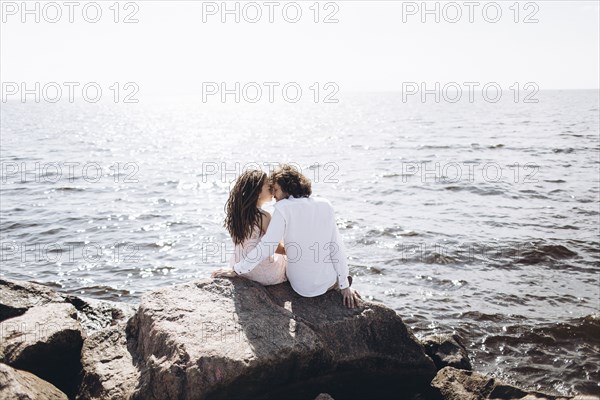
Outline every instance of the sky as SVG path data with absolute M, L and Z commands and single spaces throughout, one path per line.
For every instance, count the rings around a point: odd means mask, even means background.
M 29 1 L 26 6 L 34 13 L 24 13 L 21 1 L 1 1 L 2 23 L 0 30 L 0 78 L 3 83 L 66 82 L 98 82 L 103 84 L 134 82 L 141 93 L 155 95 L 198 94 L 207 82 L 245 85 L 249 82 L 301 83 L 307 87 L 316 82 L 322 86 L 329 81 L 346 91 L 401 91 L 407 81 L 430 85 L 452 82 L 495 82 L 504 87 L 532 82 L 541 89 L 599 89 L 599 1 L 475 2 L 471 8 L 464 2 L 426 2 L 431 14 L 424 14 L 423 2 L 371 1 L 226 2 L 178 1 L 149 0 L 116 3 L 112 1 L 80 2 L 71 10 L 60 1 L 54 3 Z M 236 13 L 223 14 L 224 7 L 234 10 L 238 7 L 239 22 L 235 21 Z M 97 22 L 93 23 L 97 10 L 102 10 Z M 74 22 L 68 22 L 70 10 Z

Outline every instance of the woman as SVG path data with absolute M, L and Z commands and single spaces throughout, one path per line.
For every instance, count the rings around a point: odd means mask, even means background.
M 270 214 L 261 208 L 264 203 L 271 201 L 273 197 L 269 180 L 266 173 L 258 170 L 249 170 L 240 175 L 230 193 L 229 198 L 225 206 L 226 216 L 224 225 L 230 234 L 235 246 L 234 253 L 230 259 L 229 264 L 231 268 L 227 270 L 223 269 L 215 271 L 211 274 L 212 278 L 237 276 L 232 270 L 233 265 L 238 262 L 255 247 L 265 233 L 271 219 Z M 275 254 L 267 258 L 243 277 L 253 280 L 264 285 L 273 285 L 287 281 L 286 273 L 287 259 L 282 245 L 280 244 Z

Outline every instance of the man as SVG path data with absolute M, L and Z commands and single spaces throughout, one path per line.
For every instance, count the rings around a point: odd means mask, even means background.
M 292 166 L 285 165 L 272 173 L 271 178 L 273 194 L 276 199 L 275 209 L 266 233 L 256 247 L 251 251 L 227 273 L 213 273 L 213 277 L 242 275 L 249 272 L 265 259 L 274 253 L 279 243 L 283 239 L 288 260 L 287 277 L 293 289 L 299 294 L 305 297 L 315 297 L 337 287 L 341 290 L 344 304 L 351 308 L 357 306 L 361 297 L 357 291 L 350 287 L 351 283 L 344 246 L 336 224 L 333 208 L 328 200 L 321 198 L 311 198 L 311 182 Z

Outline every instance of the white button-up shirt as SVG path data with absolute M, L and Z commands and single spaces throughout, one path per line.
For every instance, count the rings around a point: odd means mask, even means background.
M 255 248 L 248 253 L 243 255 L 243 259 L 232 267 L 239 274 L 247 273 L 269 256 L 275 252 L 279 242 L 283 239 L 288 261 L 287 270 L 287 277 L 293 289 L 299 294 L 305 297 L 312 297 L 322 295 L 333 285 L 337 282 L 340 289 L 349 287 L 348 275 L 349 271 L 344 245 L 337 227 L 333 208 L 330 202 L 323 198 L 291 198 L 276 201 L 271 221 L 265 234 Z

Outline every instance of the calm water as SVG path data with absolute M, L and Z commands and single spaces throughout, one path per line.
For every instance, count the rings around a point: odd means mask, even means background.
M 194 101 L 127 104 L 2 104 L 1 131 L 2 190 L 1 207 L 2 276 L 42 282 L 71 294 L 136 303 L 143 291 L 208 276 L 213 268 L 224 266 L 232 247 L 222 223 L 229 184 L 245 166 L 258 165 L 268 171 L 269 163 L 294 162 L 314 181 L 313 193 L 329 198 L 336 208 L 339 226 L 348 249 L 355 287 L 365 296 L 395 308 L 418 334 L 457 332 L 465 339 L 477 371 L 489 372 L 529 388 L 557 391 L 563 394 L 600 394 L 600 370 L 599 99 L 597 91 L 540 91 L 538 104 L 514 103 L 507 98 L 499 103 L 403 103 L 400 94 L 345 94 L 339 104 L 282 104 L 211 106 Z

